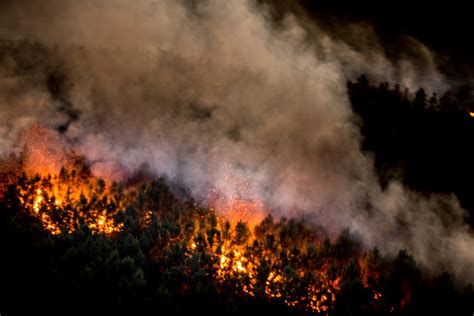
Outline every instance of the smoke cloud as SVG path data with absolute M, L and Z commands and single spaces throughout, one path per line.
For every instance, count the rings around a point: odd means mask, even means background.
M 386 188 L 380 187 L 370 156 L 361 151 L 361 136 L 346 92 L 346 80 L 355 74 L 367 71 L 382 79 L 393 80 L 414 88 L 427 77 L 432 90 L 446 88 L 443 77 L 436 69 L 435 56 L 422 44 L 410 38 L 410 58 L 393 61 L 387 58 L 372 29 L 367 24 L 345 26 L 343 40 L 335 34 L 325 32 L 317 26 L 290 14 L 276 26 L 267 10 L 250 1 L 209 1 L 101 0 L 75 1 L 70 0 L 28 1 L 18 0 L 1 4 L 0 18 L 3 22 L 0 34 L 16 53 L 2 56 L 0 64 L 0 156 L 4 159 L 23 150 L 24 144 L 18 142 L 21 132 L 37 123 L 52 129 L 62 126 L 57 135 L 87 157 L 96 173 L 116 179 L 122 178 L 146 164 L 150 170 L 188 188 L 196 199 L 206 201 L 212 191 L 229 199 L 237 197 L 260 201 L 275 215 L 304 216 L 334 234 L 347 227 L 368 247 L 378 246 L 382 251 L 393 252 L 406 247 L 429 271 L 449 270 L 460 280 L 474 281 L 474 235 L 465 223 L 466 211 L 461 208 L 455 196 L 445 195 L 423 196 L 409 190 L 394 179 Z M 48 47 L 47 54 L 21 41 L 25 39 Z M 29 46 L 29 53 L 18 47 Z M 59 77 L 51 77 L 51 73 L 62 73 Z

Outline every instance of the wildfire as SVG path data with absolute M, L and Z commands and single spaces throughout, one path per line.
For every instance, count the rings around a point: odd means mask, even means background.
M 258 195 L 254 193 L 249 179 L 244 176 L 237 174 L 232 166 L 225 165 L 223 172 L 224 176 L 219 176 L 217 181 L 218 187 L 225 188 L 224 190 L 212 187 L 207 198 L 213 210 L 219 215 L 227 219 L 234 224 L 240 221 L 246 222 L 252 228 L 261 221 L 266 215 L 265 209 L 263 203 Z
M 113 194 L 107 186 L 104 181 L 95 179 L 84 173 L 75 169 L 68 171 L 64 168 L 59 175 L 41 177 L 37 176 L 30 179 L 25 176 L 20 180 L 17 188 L 20 202 L 26 211 L 27 210 L 42 223 L 44 229 L 55 236 L 63 231 L 73 232 L 83 223 L 89 227 L 92 232 L 109 234 L 120 231 L 122 224 L 115 224 L 114 215 L 123 208 L 124 200 L 119 201 L 112 198 Z M 114 203 L 115 209 L 107 209 L 110 202 Z M 93 180 L 98 181 L 93 184 Z
M 233 196 L 228 198 L 221 197 L 217 197 L 211 198 L 211 204 L 218 215 L 219 215 L 228 220 L 234 225 L 240 221 L 247 223 L 250 227 L 254 227 L 256 225 L 264 218 L 265 214 L 264 210 L 263 205 L 257 198 L 251 199 L 247 199 L 241 198 L 237 196 Z
M 218 257 L 217 282 L 224 286 L 229 282 L 237 285 L 237 290 L 244 294 L 252 297 L 263 296 L 270 300 L 280 301 L 292 308 L 296 308 L 319 314 L 329 311 L 336 299 L 335 294 L 340 288 L 340 276 L 330 280 L 327 271 L 329 266 L 325 265 L 319 270 L 309 272 L 302 267 L 293 272 L 287 271 L 277 251 L 273 252 L 265 251 L 259 247 L 255 248 L 255 236 L 253 233 L 246 243 L 237 244 L 227 240 L 213 251 Z M 293 283 L 294 274 L 303 277 L 311 275 L 313 281 L 308 284 L 305 294 L 295 292 L 288 285 Z M 262 261 L 268 263 L 268 274 L 262 277 Z
M 221 208 L 226 216 L 232 223 L 236 223 L 240 221 L 244 221 L 251 227 L 253 227 L 261 221 L 264 217 L 263 207 L 261 202 L 257 201 L 250 201 L 237 198 L 233 198 L 225 203 Z
M 39 213 L 39 209 L 42 201 L 43 201 L 43 199 L 41 195 L 42 194 L 42 190 L 41 189 L 37 189 L 36 193 L 36 197 L 34 201 L 33 208 L 33 209 L 35 213 Z
M 272 222 L 268 217 L 261 222 L 264 213 L 261 203 L 234 198 L 220 205 L 222 211 L 214 213 L 215 218 L 210 226 L 220 233 L 212 237 L 204 223 L 204 215 L 200 215 L 194 219 L 194 229 L 190 235 L 175 237 L 187 240 L 189 246 L 187 254 L 190 258 L 197 252 L 204 252 L 213 258 L 213 276 L 218 288 L 225 289 L 231 288 L 236 295 L 262 298 L 287 305 L 290 309 L 303 310 L 316 314 L 328 314 L 334 306 L 340 287 L 342 276 L 329 272 L 331 263 L 318 259 L 311 264 L 298 262 L 298 256 L 293 253 L 304 253 L 310 247 L 320 247 L 321 243 L 309 230 L 293 222 L 294 229 L 298 229 L 298 239 L 280 234 L 285 224 Z M 64 233 L 72 233 L 82 225 L 86 225 L 93 233 L 113 234 L 122 231 L 123 223 L 115 221 L 116 215 L 125 209 L 134 196 L 138 198 L 140 194 L 128 195 L 118 186 L 93 177 L 80 161 L 54 176 L 21 176 L 17 182 L 17 195 L 22 207 L 41 223 L 44 229 L 52 235 Z M 148 226 L 152 224 L 153 212 L 146 207 L 140 214 L 143 225 Z M 359 264 L 365 285 L 370 270 L 360 257 Z M 373 290 L 373 302 L 382 300 L 382 293 Z M 241 220 L 250 220 L 250 225 Z M 175 238 L 168 242 L 176 242 Z

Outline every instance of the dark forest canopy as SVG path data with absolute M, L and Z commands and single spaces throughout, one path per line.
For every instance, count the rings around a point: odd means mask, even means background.
M 474 180 L 474 171 L 472 167 L 474 142 L 474 119 L 469 113 L 474 110 L 474 103 L 471 87 L 465 86 L 453 91 L 448 91 L 441 95 L 427 95 L 421 87 L 418 91 L 403 90 L 400 86 L 386 83 L 372 84 L 363 76 L 354 82 L 348 82 L 348 88 L 353 110 L 361 117 L 360 126 L 364 139 L 362 146 L 364 150 L 374 152 L 375 164 L 383 186 L 392 178 L 399 178 L 413 189 L 426 192 L 454 193 L 471 213 L 471 224 L 474 213 L 474 202 L 472 191 Z

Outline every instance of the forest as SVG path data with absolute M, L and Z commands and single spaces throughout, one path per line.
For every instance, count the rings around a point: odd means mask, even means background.
M 414 93 L 397 85 L 390 86 L 389 83 L 371 84 L 364 75 L 353 82 L 348 82 L 349 95 L 353 109 L 360 117 L 359 125 L 364 138 L 362 146 L 365 151 L 374 153 L 375 164 L 383 186 L 390 178 L 398 178 L 415 190 L 422 192 L 455 193 L 464 207 L 471 212 L 471 224 L 473 224 L 474 200 L 470 190 L 473 184 L 474 174 L 471 165 L 474 158 L 472 150 L 474 143 L 472 136 L 474 132 L 474 105 L 473 92 L 470 86 L 464 85 L 447 91 L 440 96 L 435 93 L 428 95 L 422 87 Z

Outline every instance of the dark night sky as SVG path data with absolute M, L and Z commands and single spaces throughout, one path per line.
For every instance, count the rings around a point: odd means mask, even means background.
M 357 21 L 366 21 L 374 24 L 382 37 L 397 36 L 401 34 L 412 35 L 429 44 L 441 51 L 454 52 L 468 58 L 472 58 L 473 48 L 465 43 L 470 40 L 469 34 L 474 30 L 473 25 L 472 12 L 468 1 L 444 1 L 437 3 L 433 0 L 429 4 L 418 1 L 375 1 L 311 0 L 303 0 L 299 3 L 315 16 L 326 16 L 330 15 Z M 275 0 L 271 2 L 287 6 L 289 1 Z
M 312 0 L 290 1 L 286 0 L 263 0 L 263 2 L 271 2 L 278 12 L 290 11 L 307 13 L 317 19 L 318 23 L 324 27 L 331 28 L 346 22 L 365 22 L 373 25 L 376 32 L 388 52 L 400 49 L 400 36 L 412 36 L 421 41 L 441 56 L 440 67 L 454 79 L 463 80 L 467 77 L 471 79 L 471 74 L 474 67 L 474 46 L 472 42 L 474 27 L 472 12 L 468 1 L 432 1 L 428 3 L 420 1 L 376 1 Z

